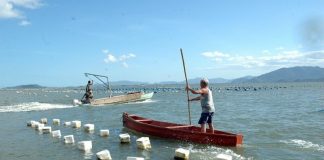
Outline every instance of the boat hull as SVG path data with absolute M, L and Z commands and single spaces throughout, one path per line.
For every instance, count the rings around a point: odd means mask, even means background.
M 132 93 L 124 95 L 115 96 L 111 97 L 107 97 L 98 99 L 94 99 L 94 100 L 90 102 L 90 104 L 95 106 L 98 105 L 115 104 L 116 103 L 125 103 L 137 101 L 144 101 L 144 100 L 152 98 L 153 94 L 154 94 L 153 92 L 149 93 L 135 92 L 136 93 Z
M 171 139 L 175 139 L 183 141 L 205 144 L 219 145 L 224 146 L 241 146 L 243 141 L 243 136 L 240 134 L 234 134 L 222 131 L 214 130 L 214 134 L 210 133 L 201 133 L 200 128 L 195 126 L 189 125 L 184 125 L 165 122 L 156 121 L 148 119 L 134 115 L 130 115 L 127 113 L 123 113 L 123 126 L 129 129 L 142 133 L 153 136 Z

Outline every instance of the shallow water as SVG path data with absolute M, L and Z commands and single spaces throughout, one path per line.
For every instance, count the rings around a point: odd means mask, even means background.
M 17 90 L 0 90 L 0 121 L 2 122 L 0 136 L 0 159 L 96 159 L 95 153 L 105 149 L 110 151 L 113 159 L 124 159 L 128 156 L 139 156 L 148 159 L 172 159 L 176 148 L 182 147 L 190 150 L 190 159 L 214 159 L 220 153 L 230 155 L 235 159 L 324 159 L 324 124 L 324 83 L 287 83 L 285 84 L 252 84 L 248 86 L 266 87 L 266 89 L 243 91 L 228 90 L 224 89 L 231 86 L 230 84 L 216 85 L 213 91 L 216 110 L 213 122 L 217 129 L 237 133 L 242 133 L 244 138 L 242 147 L 227 147 L 204 145 L 164 139 L 154 137 L 150 137 L 152 149 L 148 151 L 137 150 L 135 140 L 143 135 L 129 131 L 122 127 L 121 116 L 124 111 L 152 119 L 177 123 L 188 123 L 186 95 L 182 90 L 171 90 L 156 93 L 151 101 L 95 107 L 88 106 L 76 107 L 71 105 L 72 99 L 82 97 L 82 91 L 65 88 L 51 89 Z M 40 134 L 32 128 L 26 127 L 26 122 L 30 120 L 40 120 L 43 116 L 47 118 L 53 130 L 60 129 L 63 136 L 71 134 L 75 136 L 76 142 L 83 140 L 93 140 L 93 150 L 89 153 L 80 152 L 76 145 L 65 145 L 62 139 L 56 139 L 47 134 Z M 58 118 L 62 121 L 82 120 L 82 124 L 89 123 L 95 123 L 95 133 L 87 133 L 80 129 L 75 129 L 61 125 L 55 126 L 51 124 L 53 118 Z M 198 103 L 191 103 L 192 123 L 197 123 L 201 109 Z M 132 144 L 119 144 L 118 134 L 128 132 L 131 136 Z M 110 137 L 104 138 L 99 136 L 99 129 L 110 129 Z M 284 86 L 281 88 L 274 88 L 274 86 Z

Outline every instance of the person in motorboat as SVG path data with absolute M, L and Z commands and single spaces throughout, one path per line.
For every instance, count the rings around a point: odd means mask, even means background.
M 86 87 L 86 93 L 91 91 L 89 90 L 92 90 L 93 80 L 91 81 L 89 80 Z
M 93 98 L 93 93 L 92 89 L 93 81 L 91 81 L 89 80 L 87 85 L 86 88 L 86 92 L 83 97 L 82 96 L 81 102 L 85 104 L 90 103 Z
M 195 98 L 189 99 L 189 101 L 196 101 L 200 100 L 201 104 L 202 110 L 201 116 L 198 122 L 201 126 L 201 132 L 206 133 L 206 123 L 207 123 L 212 134 L 214 132 L 214 128 L 213 125 L 212 120 L 215 110 L 212 93 L 208 86 L 209 82 L 207 78 L 203 78 L 200 82 L 200 89 L 196 90 L 194 90 L 188 85 L 187 84 L 186 90 L 187 90 L 194 94 L 199 94 L 201 95 Z

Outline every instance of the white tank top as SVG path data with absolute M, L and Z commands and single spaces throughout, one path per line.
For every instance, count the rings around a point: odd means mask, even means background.
M 215 108 L 214 106 L 212 93 L 208 87 L 208 94 L 205 94 L 201 95 L 201 99 L 200 102 L 201 100 L 202 113 L 206 113 L 215 112 Z

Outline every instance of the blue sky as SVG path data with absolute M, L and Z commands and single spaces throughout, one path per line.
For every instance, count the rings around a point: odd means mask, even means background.
M 282 67 L 301 66 L 324 66 L 324 1 L 320 0 L 300 1 L 296 0 L 248 1 L 206 1 L 168 0 L 160 1 L 138 0 L 113 1 L 99 0 L 90 1 L 64 0 L 47 1 L 43 0 L 0 0 L 0 70 L 1 76 L 0 87 L 27 84 L 38 84 L 48 86 L 72 86 L 85 84 L 87 79 L 82 73 L 87 72 L 108 75 L 112 81 L 126 80 L 152 82 L 169 81 L 180 81 L 184 78 L 179 48 L 183 48 L 187 67 L 188 78 L 204 77 L 213 78 L 221 77 L 230 79 L 250 75 L 259 75 Z

